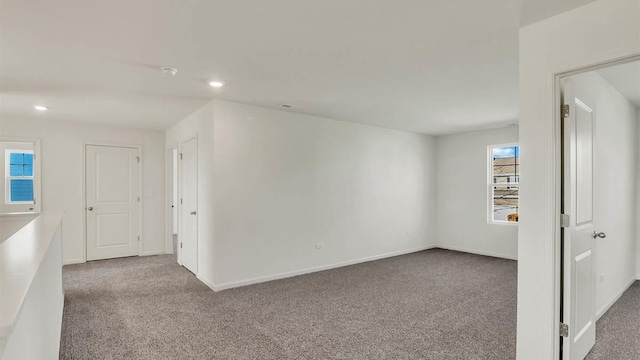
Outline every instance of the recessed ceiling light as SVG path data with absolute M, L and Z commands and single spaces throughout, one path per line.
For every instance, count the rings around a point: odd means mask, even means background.
M 299 109 L 302 107 L 300 106 L 292 104 L 284 103 L 282 104 L 279 105 L 279 106 L 284 109 Z
M 34 108 L 35 109 L 39 111 L 45 111 L 49 109 L 45 106 L 41 105 L 35 105 Z
M 219 81 L 213 81 L 209 82 L 209 85 L 215 88 L 219 88 L 224 86 L 224 83 Z
M 161 70 L 164 75 L 169 76 L 175 76 L 178 70 L 176 68 L 168 67 L 162 67 Z

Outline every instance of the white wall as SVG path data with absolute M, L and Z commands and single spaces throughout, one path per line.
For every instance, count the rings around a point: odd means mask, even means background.
M 151 254 L 164 253 L 165 248 L 164 239 L 164 144 L 163 131 L 145 130 L 61 121 L 47 121 L 46 116 L 35 119 L 15 119 L 4 117 L 0 120 L 0 128 L 3 136 L 42 138 L 42 198 L 43 211 L 65 211 L 63 223 L 63 258 L 65 263 L 81 262 L 85 260 L 83 228 L 84 205 L 83 200 L 83 184 L 84 154 L 83 143 L 104 143 L 143 146 L 142 168 L 143 184 L 143 254 L 147 255 Z
M 432 246 L 435 226 L 435 142 L 432 137 L 274 110 L 222 101 L 214 101 L 168 131 L 167 146 L 197 132 L 199 143 L 199 207 L 215 200 L 215 218 L 212 208 L 199 208 L 199 277 L 217 289 L 226 288 L 387 255 L 419 250 Z M 322 250 L 316 250 L 316 243 L 323 243 Z
M 435 197 L 435 142 L 432 137 L 227 102 L 216 102 L 215 113 L 216 252 L 216 284 L 222 286 L 252 279 L 411 250 L 423 249 L 433 243 Z M 316 243 L 323 243 L 323 249 L 316 251 Z
M 518 127 L 504 128 L 441 136 L 437 137 L 437 231 L 436 242 L 438 246 L 444 248 L 512 259 L 517 259 L 518 226 L 510 225 L 489 224 L 487 220 L 488 208 L 488 171 L 487 146 L 492 145 L 518 142 Z
M 636 107 L 637 119 L 637 144 L 638 150 L 637 157 L 638 161 L 636 169 L 637 182 L 636 195 L 637 193 L 636 212 L 637 217 L 636 228 L 636 235 L 637 239 L 636 248 L 637 255 L 636 260 L 636 279 L 640 281 L 640 224 L 640 204 L 640 107 Z
M 57 216 L 55 231 L 51 238 L 34 241 L 30 245 L 43 243 L 44 249 L 30 248 L 24 256 L 24 263 L 20 264 L 27 268 L 32 267 L 27 263 L 37 257 L 34 274 L 23 299 L 19 300 L 20 308 L 5 345 L 0 338 L 0 359 L 5 360 L 53 360 L 59 358 L 60 340 L 64 300 L 62 285 L 62 257 L 61 253 L 62 239 L 59 218 Z M 39 227 L 40 234 L 50 231 L 44 227 Z M 16 276 L 21 282 L 20 275 Z M 40 258 L 34 254 L 41 254 Z M 16 304 L 12 302 L 10 306 Z
M 595 250 L 597 279 L 596 290 L 596 309 L 598 316 L 604 313 L 626 289 L 636 277 L 636 199 L 637 181 L 636 174 L 637 152 L 637 119 L 636 108 L 603 78 L 596 72 L 589 72 L 575 76 L 570 79 L 572 88 L 577 92 L 586 96 L 594 102 L 596 115 L 594 146 L 594 222 L 598 230 L 607 233 L 606 239 L 596 239 Z
M 210 102 L 166 131 L 165 140 L 166 149 L 177 147 L 180 153 L 179 143 L 194 137 L 198 136 L 198 255 L 197 274 L 199 279 L 211 286 L 214 282 L 214 191 L 213 187 L 214 151 L 214 102 Z M 167 176 L 171 176 L 169 171 Z M 178 254 L 180 249 L 178 245 Z
M 559 349 L 558 324 L 559 304 L 556 297 L 559 284 L 556 276 L 559 229 L 557 216 L 559 207 L 559 153 L 558 149 L 559 129 L 553 118 L 560 112 L 556 107 L 553 75 L 601 62 L 640 53 L 640 2 L 636 0 L 600 0 L 588 5 L 521 29 L 520 37 L 520 143 L 523 151 L 521 157 L 522 164 L 521 199 L 518 250 L 518 297 L 517 358 L 521 360 L 530 359 L 541 360 L 557 358 Z
M 21 229 L 27 224 L 35 218 L 38 214 L 18 215 L 14 214 L 10 215 L 4 214 L 6 215 L 0 215 L 0 244 Z

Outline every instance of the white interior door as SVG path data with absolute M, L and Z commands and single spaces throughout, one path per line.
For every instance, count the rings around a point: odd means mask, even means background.
M 182 143 L 180 151 L 181 178 L 180 183 L 181 202 L 180 207 L 180 221 L 179 236 L 180 244 L 179 248 L 181 261 L 182 265 L 194 273 L 197 273 L 197 247 L 198 217 L 197 210 L 198 206 L 197 159 L 197 138 L 193 138 Z
M 85 207 L 87 239 L 87 260 L 93 260 L 131 256 L 139 255 L 139 163 L 138 148 L 104 146 L 86 145 L 86 203 Z
M 595 309 L 595 280 L 596 276 L 594 246 L 594 202 L 593 173 L 594 134 L 596 117 L 594 102 L 582 95 L 576 89 L 572 89 L 570 81 L 564 81 L 563 86 L 564 105 L 569 107 L 569 115 L 564 117 L 563 154 L 564 158 L 563 195 L 563 213 L 570 216 L 569 226 L 563 229 L 563 262 L 563 322 L 569 326 L 568 337 L 563 338 L 563 360 L 583 360 L 595 343 L 596 328 Z

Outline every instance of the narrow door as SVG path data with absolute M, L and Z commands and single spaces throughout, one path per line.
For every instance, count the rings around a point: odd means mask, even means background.
M 197 242 L 198 222 L 197 209 L 198 205 L 197 198 L 198 194 L 197 171 L 197 139 L 193 138 L 182 143 L 180 156 L 181 174 L 180 185 L 181 191 L 180 217 L 181 219 L 179 231 L 180 249 L 179 248 L 182 265 L 194 273 L 197 273 Z
M 563 339 L 563 360 L 583 360 L 595 343 L 595 294 L 594 211 L 593 164 L 595 117 L 595 106 L 591 100 L 579 93 L 578 89 L 572 89 L 570 81 L 565 81 L 563 85 L 563 134 L 563 213 L 569 216 L 569 225 L 563 229 L 563 323 L 568 325 L 568 336 Z
M 86 202 L 87 260 L 93 260 L 131 256 L 139 255 L 139 188 L 138 184 L 139 174 L 139 154 L 137 148 L 86 145 Z

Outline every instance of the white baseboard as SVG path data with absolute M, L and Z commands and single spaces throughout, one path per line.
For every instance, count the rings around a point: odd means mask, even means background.
M 439 244 L 439 245 L 433 246 L 442 249 L 475 254 L 480 255 L 500 258 L 512 260 L 517 260 L 517 256 L 502 254 L 495 253 L 491 252 L 474 250 L 469 249 L 460 247 Z
M 165 251 L 151 251 L 149 252 L 144 252 L 139 256 L 147 256 L 162 255 L 166 254 Z
M 84 263 L 87 262 L 83 259 L 71 259 L 69 260 L 65 260 L 63 261 L 63 265 L 67 265 L 76 264 Z
M 197 273 L 196 278 L 202 282 L 208 287 L 212 290 L 215 291 L 219 291 L 215 289 L 215 285 L 210 281 L 207 279 L 206 279 L 198 274 Z
M 425 246 L 378 255 L 346 261 L 320 266 L 314 267 L 288 272 L 265 276 L 258 277 L 237 281 L 219 284 L 212 284 L 209 282 L 205 282 L 202 278 L 198 276 L 200 280 L 215 291 L 219 291 L 254 284 L 292 277 L 305 274 L 332 269 L 381 259 L 391 257 L 422 251 L 437 247 L 433 245 L 428 246 Z
M 73 259 L 65 260 L 63 261 L 63 265 L 67 265 L 84 263 L 88 261 L 85 260 L 80 258 L 81 259 Z M 151 252 L 145 252 L 139 255 L 140 256 L 150 256 L 159 255 L 163 255 L 166 253 L 163 251 L 153 251 Z
M 596 321 L 598 320 L 613 306 L 622 296 L 637 280 L 632 278 L 629 283 L 625 286 L 624 287 L 621 292 L 617 295 L 606 305 L 596 314 Z

